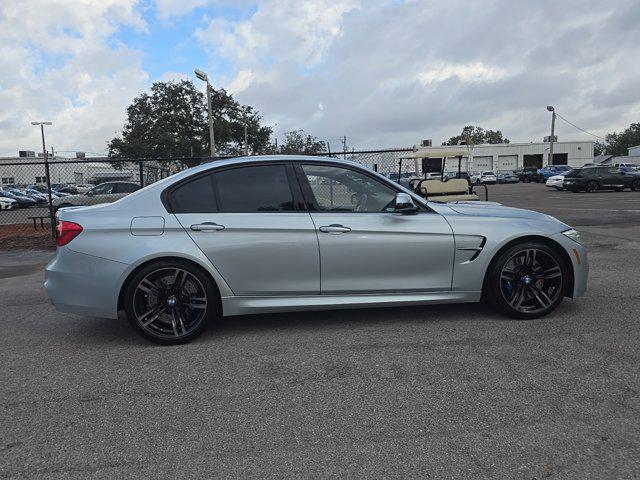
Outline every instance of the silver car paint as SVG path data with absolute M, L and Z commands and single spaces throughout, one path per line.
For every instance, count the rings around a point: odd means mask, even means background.
M 67 246 L 60 248 L 45 272 L 45 286 L 54 305 L 61 311 L 112 318 L 117 318 L 119 296 L 127 278 L 137 267 L 153 259 L 176 257 L 193 261 L 208 272 L 220 291 L 224 315 L 265 312 L 375 305 L 456 302 L 471 302 L 479 300 L 485 272 L 496 251 L 513 239 L 531 235 L 546 237 L 561 245 L 572 260 L 575 279 L 573 296 L 580 296 L 586 288 L 588 265 L 584 247 L 561 234 L 568 226 L 549 216 L 535 212 L 504 207 L 494 203 L 476 202 L 453 204 L 427 203 L 434 212 L 408 216 L 391 213 L 357 215 L 349 222 L 356 227 L 344 235 L 316 233 L 321 245 L 315 252 L 312 246 L 315 232 L 309 231 L 302 220 L 305 216 L 318 227 L 333 219 L 321 218 L 324 214 L 295 213 L 295 228 L 288 228 L 292 239 L 268 213 L 241 214 L 253 218 L 251 222 L 230 216 L 222 220 L 225 230 L 197 234 L 188 228 L 200 219 L 168 213 L 160 199 L 161 192 L 176 181 L 206 170 L 249 161 L 288 160 L 322 161 L 362 168 L 356 163 L 313 157 L 291 157 L 273 156 L 230 159 L 195 167 L 159 181 L 110 204 L 64 209 L 59 212 L 59 219 L 76 222 L 83 226 L 83 232 Z M 326 278 L 329 289 L 320 292 L 320 276 L 316 272 L 323 244 L 335 257 L 329 257 L 327 265 L 333 265 L 333 274 Z M 358 271 L 348 272 L 340 263 L 359 257 L 359 261 L 350 265 Z M 216 238 L 222 239 L 228 225 L 227 248 L 216 246 Z M 243 224 L 253 230 L 248 241 L 239 232 Z M 427 204 L 410 190 L 394 187 L 411 195 L 416 203 Z M 366 244 L 376 231 L 375 249 Z M 255 251 L 265 245 L 269 247 L 263 256 Z M 292 274 L 301 283 L 293 285 L 287 274 Z M 280 248 L 277 244 L 280 240 L 295 248 Z M 255 276 L 273 286 L 260 286 Z M 155 216 L 155 222 L 135 220 Z M 573 250 L 578 252 L 582 263 L 578 265 Z M 350 277 L 350 283 L 341 281 L 342 274 Z M 364 280 L 366 288 L 352 284 Z M 159 217 L 163 218 L 164 225 L 159 229 Z M 470 260 L 482 244 L 476 259 Z M 277 213 L 282 221 L 288 214 Z M 387 183 L 383 176 L 370 172 Z M 403 272 L 399 264 L 411 270 Z M 348 218 L 339 213 L 341 222 Z M 312 277 L 301 278 L 307 271 Z M 301 260 L 302 265 L 291 267 Z

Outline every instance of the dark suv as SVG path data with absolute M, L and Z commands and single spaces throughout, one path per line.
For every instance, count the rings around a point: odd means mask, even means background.
M 568 190 L 574 192 L 582 191 L 591 192 L 596 192 L 597 190 L 610 189 L 621 191 L 628 187 L 634 191 L 640 191 L 640 175 L 630 169 L 610 167 L 586 167 L 570 171 L 564 176 L 563 187 Z

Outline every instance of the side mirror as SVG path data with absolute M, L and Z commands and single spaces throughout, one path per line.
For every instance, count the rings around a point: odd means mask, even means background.
M 418 211 L 418 207 L 414 204 L 413 200 L 409 194 L 401 192 L 397 192 L 395 197 L 394 208 L 394 212 L 403 214 L 414 213 Z

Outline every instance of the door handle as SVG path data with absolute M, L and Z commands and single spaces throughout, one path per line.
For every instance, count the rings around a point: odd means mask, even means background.
M 324 233 L 337 234 L 346 233 L 351 231 L 351 229 L 342 225 L 336 224 L 331 224 L 331 225 L 319 227 L 319 230 Z
M 191 225 L 190 229 L 194 231 L 209 232 L 220 231 L 225 229 L 225 226 L 217 224 L 213 222 L 203 222 L 205 223 Z

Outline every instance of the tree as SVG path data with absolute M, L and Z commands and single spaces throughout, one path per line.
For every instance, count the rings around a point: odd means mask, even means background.
M 311 135 L 307 134 L 302 129 L 285 133 L 285 138 L 283 144 L 277 149 L 277 153 L 286 154 L 313 154 L 322 153 L 327 151 L 327 147 L 325 142 Z
M 603 142 L 598 140 L 594 142 L 594 156 L 602 155 L 604 154 L 606 149 L 606 144 Z
M 196 89 L 191 81 L 182 80 L 178 82 L 154 82 L 150 91 L 140 94 L 127 109 L 127 119 L 120 136 L 113 139 L 108 143 L 109 156 L 115 158 L 159 158 L 180 157 L 179 162 L 184 166 L 192 166 L 200 163 L 199 157 L 206 157 L 210 155 L 207 109 L 205 95 Z M 268 148 L 271 128 L 261 125 L 261 117 L 252 107 L 239 104 L 229 93 L 222 89 L 212 91 L 212 105 L 216 146 L 218 156 L 234 156 L 244 153 L 244 123 L 247 127 L 249 148 L 252 153 L 262 153 Z M 122 162 L 114 162 L 114 166 L 121 166 Z
M 628 148 L 634 146 L 640 145 L 640 123 L 632 123 L 628 128 L 621 132 L 614 132 L 606 135 L 606 142 L 605 153 L 610 155 L 621 156 L 628 155 Z
M 508 139 L 504 137 L 500 130 L 486 130 L 481 127 L 469 125 L 464 127 L 460 135 L 452 137 L 448 140 L 442 143 L 442 145 L 457 145 L 460 141 L 464 141 L 468 144 L 488 144 L 511 143 Z

